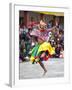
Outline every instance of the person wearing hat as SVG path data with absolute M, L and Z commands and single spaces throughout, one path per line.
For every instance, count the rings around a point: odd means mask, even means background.
M 31 57 L 30 57 L 30 60 L 32 62 L 33 65 L 34 63 L 39 63 L 40 65 L 43 69 L 44 70 L 44 74 L 43 75 L 45 75 L 45 74 L 47 71 L 42 61 L 47 61 L 50 56 L 52 55 L 55 54 L 55 51 L 53 47 L 50 44 L 49 42 L 46 41 L 46 38 L 48 38 L 45 36 L 45 32 L 43 30 L 44 29 L 44 26 L 43 27 L 42 26 L 40 27 L 42 29 L 34 31 L 31 32 L 31 36 L 36 37 L 36 41 L 37 41 L 37 43 L 34 48 L 32 49 L 32 51 L 31 51 Z M 44 25 L 43 21 L 42 23 Z M 42 27 L 42 28 L 41 27 Z M 42 30 L 42 31 L 41 31 Z

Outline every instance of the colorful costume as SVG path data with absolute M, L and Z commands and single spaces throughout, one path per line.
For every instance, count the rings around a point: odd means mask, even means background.
M 48 31 L 46 30 L 35 30 L 37 31 L 32 31 L 31 34 L 32 36 L 36 36 L 36 37 L 41 39 L 43 42 L 41 43 L 38 42 L 37 46 L 36 44 L 35 47 L 32 49 L 31 54 L 30 60 L 33 64 L 35 62 L 39 62 L 41 60 L 48 60 L 48 59 L 51 55 L 55 54 L 55 49 L 50 45 L 51 44 L 47 42 L 48 35 Z M 41 58 L 42 53 L 45 53 L 44 57 Z M 43 23 L 42 22 L 42 24 L 43 24 Z M 44 23 L 44 25 L 45 25 L 45 24 Z
M 49 53 L 44 56 L 46 57 L 43 57 L 43 60 L 46 60 L 44 61 L 48 60 L 49 57 L 55 53 L 55 52 L 54 48 L 49 44 L 51 43 L 45 42 L 41 44 L 37 44 L 32 50 L 32 52 L 30 60 L 32 63 L 37 62 L 40 60 L 40 54 L 41 56 L 42 52 L 46 52 L 44 53 L 48 52 Z

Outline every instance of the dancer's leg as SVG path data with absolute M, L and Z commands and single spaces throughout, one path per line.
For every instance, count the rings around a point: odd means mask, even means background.
M 40 60 L 39 63 L 40 65 L 44 71 L 44 75 L 43 73 L 44 76 L 47 71 L 44 65 Z

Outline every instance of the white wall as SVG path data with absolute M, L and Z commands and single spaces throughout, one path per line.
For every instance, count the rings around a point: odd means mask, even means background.
M 10 89 L 8 85 L 9 77 L 9 2 L 15 2 L 13 1 L 18 2 L 24 2 L 22 3 L 27 5 L 30 4 L 39 5 L 39 4 L 43 5 L 47 5 L 49 4 L 50 6 L 54 6 L 54 4 L 58 6 L 58 7 L 60 6 L 64 7 L 65 6 L 69 6 L 71 11 L 70 16 L 70 25 L 72 26 L 71 24 L 72 24 L 71 21 L 72 23 L 72 0 L 1 0 L 0 3 L 0 62 L 1 60 L 0 65 L 0 90 L 4 89 L 5 90 L 7 89 L 8 90 Z M 49 90 L 47 89 L 51 90 L 55 90 L 53 89 L 58 90 L 63 90 L 61 89 L 66 90 L 72 90 L 72 60 L 70 62 L 71 67 L 70 65 L 71 69 L 70 68 L 71 74 L 70 72 L 71 76 L 71 84 L 68 84 L 64 85 L 66 84 L 61 84 L 49 85 L 45 87 L 41 86 L 39 87 L 35 86 L 37 87 L 24 87 L 23 90 L 39 90 L 37 89 L 45 90 Z M 70 45 L 72 46 L 72 40 L 70 40 Z M 71 34 L 72 34 L 72 28 L 72 27 L 71 28 L 70 26 L 71 32 L 70 30 Z M 72 48 L 71 48 L 70 52 L 72 53 Z M 72 59 L 72 56 L 71 54 L 70 59 Z M 21 89 L 19 88 L 14 88 L 17 89 Z M 72 35 L 71 36 L 72 39 Z

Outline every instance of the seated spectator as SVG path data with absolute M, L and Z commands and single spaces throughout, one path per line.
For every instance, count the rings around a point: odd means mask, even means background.
M 58 44 L 55 49 L 55 57 L 58 58 L 59 58 L 61 49 L 61 46 Z
M 60 53 L 60 58 L 64 58 L 64 51 L 62 47 Z
M 20 57 L 19 55 L 21 61 L 24 61 L 24 55 L 25 43 L 23 39 L 20 44 L 20 48 L 19 46 L 20 51 L 19 53 Z

